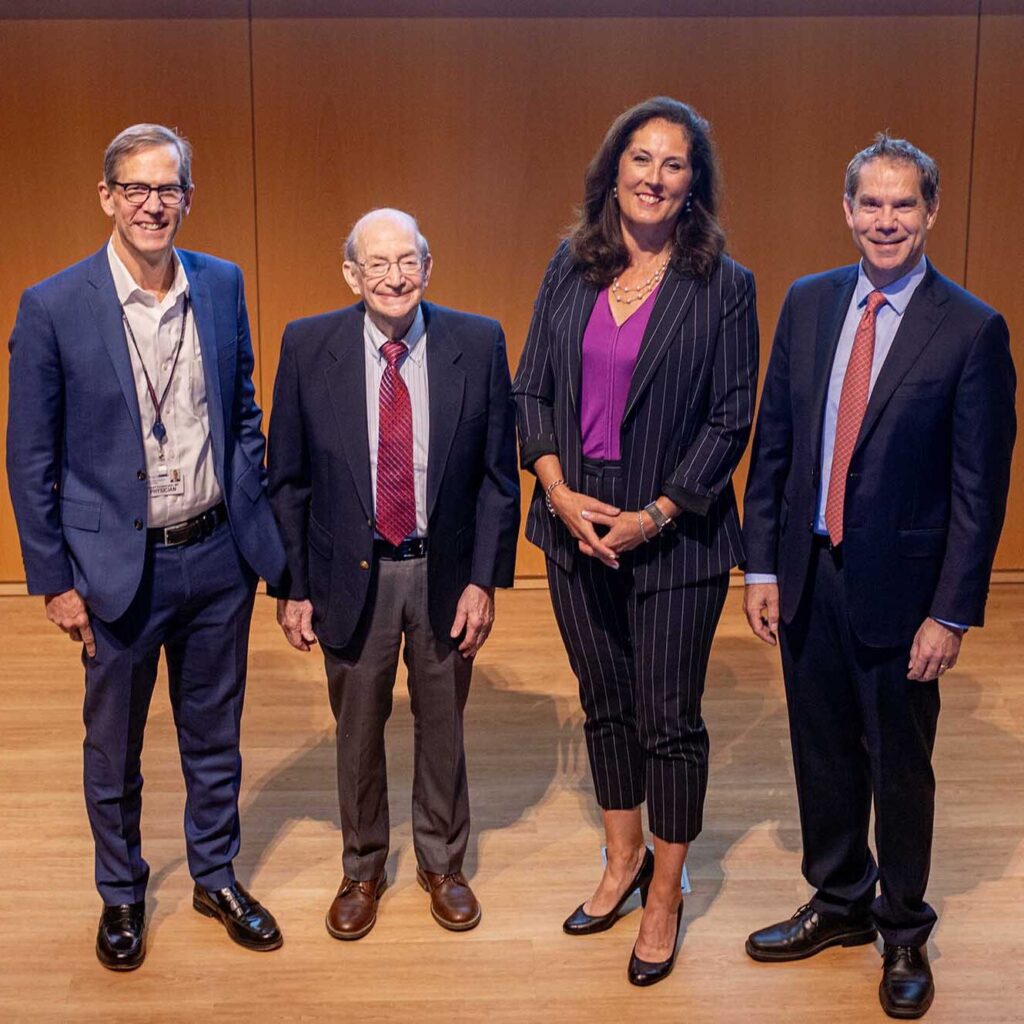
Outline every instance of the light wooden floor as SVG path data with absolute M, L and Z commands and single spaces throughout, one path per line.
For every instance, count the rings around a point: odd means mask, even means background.
M 4 633 L 0 678 L 0 1015 L 3 1021 L 398 1021 L 579 1022 L 885 1021 L 876 999 L 880 959 L 874 947 L 830 951 L 800 965 L 753 964 L 742 952 L 747 931 L 787 915 L 805 899 L 786 722 L 777 657 L 746 634 L 734 588 L 714 647 L 704 708 L 713 743 L 706 830 L 692 850 L 683 942 L 673 977 L 648 991 L 630 987 L 624 973 L 639 917 L 634 913 L 603 935 L 573 940 L 560 932 L 560 921 L 588 892 L 598 872 L 599 832 L 582 738 L 580 709 L 544 590 L 501 594 L 496 632 L 478 661 L 467 721 L 474 834 L 466 867 L 484 906 L 483 923 L 472 933 L 451 935 L 434 924 L 415 880 L 409 818 L 412 728 L 402 680 L 389 733 L 393 851 L 377 928 L 360 943 L 340 943 L 327 936 L 322 920 L 341 873 L 332 730 L 320 658 L 287 649 L 266 597 L 257 600 L 244 731 L 243 845 L 238 874 L 276 914 L 285 934 L 285 947 L 271 955 L 247 952 L 229 942 L 219 925 L 192 912 L 181 830 L 183 794 L 165 686 L 159 686 L 150 719 L 145 756 L 144 850 L 152 866 L 150 952 L 142 970 L 122 976 L 101 969 L 92 952 L 99 902 L 92 885 L 92 849 L 81 793 L 81 671 L 75 648 L 45 622 L 39 598 L 0 597 Z M 941 915 L 931 948 L 939 992 L 928 1021 L 976 1024 L 1024 1019 L 1024 586 L 994 587 L 988 628 L 969 634 L 959 668 L 944 683 L 936 766 L 939 781 L 938 820 L 930 897 Z

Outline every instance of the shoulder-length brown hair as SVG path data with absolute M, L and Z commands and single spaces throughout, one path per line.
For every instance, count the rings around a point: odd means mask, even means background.
M 717 218 L 720 195 L 720 173 L 708 122 L 687 104 L 668 97 L 653 97 L 628 109 L 613 122 L 586 172 L 584 194 L 577 221 L 568 234 L 570 252 L 576 266 L 590 284 L 604 288 L 628 266 L 629 256 L 621 233 L 619 205 L 612 191 L 617 181 L 619 161 L 635 131 L 652 119 L 662 119 L 681 126 L 690 145 L 690 162 L 694 174 L 688 208 L 681 213 L 676 224 L 672 266 L 678 272 L 703 278 L 710 277 L 725 247 L 725 236 Z

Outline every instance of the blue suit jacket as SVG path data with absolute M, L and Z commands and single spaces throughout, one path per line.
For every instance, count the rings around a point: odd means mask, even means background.
M 851 624 L 862 644 L 880 647 L 908 644 L 926 616 L 971 625 L 982 624 L 990 574 L 1005 511 L 1015 430 L 1015 379 L 1006 324 L 999 314 L 929 266 L 925 277 L 911 299 L 872 392 L 849 468 L 844 509 L 844 573 Z M 798 280 L 790 289 L 781 312 L 762 396 L 744 505 L 744 532 L 748 572 L 778 574 L 782 620 L 792 621 L 806 586 L 819 493 L 822 425 L 831 366 L 858 273 L 856 265 Z
M 621 457 L 624 475 L 624 508 L 635 511 L 665 494 L 683 509 L 675 527 L 633 551 L 634 583 L 641 594 L 708 580 L 742 562 L 743 550 L 732 476 L 746 445 L 753 416 L 759 349 L 753 274 L 725 256 L 707 280 L 686 277 L 669 268 L 660 287 L 633 369 L 621 430 Z M 553 256 L 536 302 L 533 319 L 515 380 L 522 464 L 527 470 L 543 454 L 558 454 L 568 487 L 582 490 L 582 445 L 579 413 L 583 336 L 599 293 L 574 267 L 565 242 Z M 570 570 L 579 551 L 576 541 L 562 523 L 548 515 L 539 482 L 535 487 L 527 522 L 527 537 L 564 569 Z
M 287 551 L 288 571 L 281 585 L 268 590 L 279 597 L 313 601 L 313 625 L 322 643 L 344 648 L 353 637 L 369 593 L 373 560 L 374 520 L 367 425 L 365 375 L 364 308 L 361 304 L 289 323 L 284 333 L 269 434 L 269 469 L 272 501 Z M 519 485 L 515 458 L 514 417 L 504 335 L 498 322 L 423 302 L 427 334 L 429 429 L 427 481 L 428 548 L 427 563 L 431 626 L 437 640 L 447 643 L 458 600 L 467 584 L 506 587 L 513 584 L 519 516 Z
M 30 593 L 56 593 L 75 587 L 97 617 L 111 621 L 126 611 L 138 588 L 144 564 L 148 496 L 138 399 L 117 295 L 105 248 L 23 293 L 11 341 L 7 469 Z M 275 580 L 283 570 L 284 555 L 265 490 L 264 444 L 252 381 L 253 356 L 240 269 L 208 255 L 178 250 L 186 274 L 202 352 L 215 471 L 224 495 L 233 536 L 246 561 L 259 575 Z

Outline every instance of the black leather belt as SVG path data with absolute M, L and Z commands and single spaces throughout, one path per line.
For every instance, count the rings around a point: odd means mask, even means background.
M 394 545 L 382 539 L 374 540 L 374 556 L 379 559 L 390 560 L 405 560 L 423 558 L 427 552 L 427 537 L 406 538 L 398 545 Z
M 843 559 L 843 547 L 841 543 L 838 545 L 833 545 L 828 535 L 819 534 L 815 532 L 812 535 L 812 543 L 813 547 L 823 551 L 828 552 L 837 566 L 841 566 Z
M 221 502 L 197 516 L 183 522 L 162 527 L 148 529 L 147 536 L 151 543 L 175 547 L 189 544 L 209 536 L 213 533 L 216 527 L 227 520 L 226 506 Z

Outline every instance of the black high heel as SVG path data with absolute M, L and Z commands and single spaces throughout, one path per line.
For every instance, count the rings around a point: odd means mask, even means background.
M 645 849 L 643 860 L 636 874 L 614 907 L 606 915 L 592 916 L 584 911 L 583 903 L 563 922 L 563 932 L 572 935 L 584 935 L 597 933 L 609 929 L 617 920 L 622 907 L 633 893 L 639 889 L 642 904 L 646 905 L 647 896 L 654 869 L 654 857 L 650 849 Z
M 677 913 L 676 932 L 670 957 L 664 961 L 653 963 L 642 960 L 636 956 L 635 945 L 628 966 L 628 979 L 631 984 L 638 986 L 645 986 L 654 984 L 662 980 L 670 974 L 673 969 L 678 949 L 678 940 L 683 908 L 683 903 L 681 898 Z

